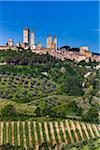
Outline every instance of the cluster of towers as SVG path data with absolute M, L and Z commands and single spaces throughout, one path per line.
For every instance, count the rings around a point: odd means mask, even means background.
M 23 33 L 23 43 L 26 45 L 30 45 L 31 47 L 35 49 L 35 47 L 40 48 L 42 47 L 42 44 L 40 42 L 36 45 L 38 46 L 35 46 L 35 39 L 34 32 L 31 32 L 31 34 L 28 28 L 24 28 Z M 52 42 L 52 37 L 50 36 L 48 36 L 46 42 L 46 48 L 53 49 L 55 49 L 56 51 L 57 47 L 57 37 L 54 37 L 54 39 Z
M 54 49 L 56 50 L 57 48 L 57 37 L 55 35 L 53 42 L 52 40 L 52 36 L 49 35 L 47 38 L 46 45 L 47 48 Z

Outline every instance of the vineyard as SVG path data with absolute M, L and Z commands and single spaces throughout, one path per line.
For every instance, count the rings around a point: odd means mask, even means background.
M 47 142 L 48 144 L 53 143 L 50 145 L 61 145 L 62 143 L 69 144 L 77 143 L 81 141 L 84 141 L 92 139 L 100 136 L 100 129 L 98 125 L 94 124 L 86 123 L 77 121 L 69 120 L 65 120 L 63 121 L 58 121 L 60 122 L 55 121 L 51 121 L 47 122 L 46 121 L 42 122 L 32 121 L 20 121 L 16 122 L 16 121 L 5 122 L 1 121 L 0 124 L 0 145 L 6 144 L 9 143 L 10 145 L 14 145 L 16 147 L 20 146 L 21 148 L 22 149 L 30 150 L 34 145 L 35 149 L 38 149 L 39 145 Z

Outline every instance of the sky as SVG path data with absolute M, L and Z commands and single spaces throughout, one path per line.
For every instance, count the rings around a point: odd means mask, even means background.
M 18 42 L 22 42 L 23 40 L 23 31 L 24 27 L 28 27 L 30 30 L 35 32 L 35 43 L 41 42 L 44 47 L 46 43 L 46 37 L 49 35 L 54 36 L 52 37 L 57 36 L 58 42 L 58 47 L 65 46 L 63 45 L 68 45 L 72 47 L 89 46 L 90 51 L 97 52 L 99 52 L 99 35 L 100 31 L 99 26 L 99 2 L 97 1 L 43 1 L 12 1 L 0 1 L 0 45 L 2 45 L 6 44 L 6 43 L 9 38 L 13 38 L 15 44 Z

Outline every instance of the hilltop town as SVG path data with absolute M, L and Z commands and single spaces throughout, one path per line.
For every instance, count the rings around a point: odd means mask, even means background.
M 63 46 L 58 49 L 57 42 L 57 37 L 52 38 L 49 34 L 46 40 L 46 47 L 43 47 L 41 42 L 35 45 L 35 37 L 34 32 L 30 33 L 29 29 L 25 28 L 23 31 L 23 42 L 15 45 L 12 39 L 9 39 L 5 46 L 0 46 L 0 149 L 15 150 L 13 149 L 22 150 L 38 150 L 42 149 L 61 150 L 73 150 L 71 149 L 79 150 L 77 149 L 84 150 L 87 146 L 87 150 L 98 148 L 100 143 L 99 140 L 100 135 L 99 122 L 99 70 L 100 66 L 99 64 L 100 56 L 90 52 L 87 46 L 82 46 L 79 48 L 72 48 L 69 46 Z
M 58 49 L 57 42 L 57 38 L 55 35 L 52 39 L 52 36 L 50 35 L 47 37 L 46 42 L 46 47 L 43 47 L 41 42 L 38 42 L 35 46 L 35 33 L 33 32 L 29 32 L 31 31 L 27 28 L 24 28 L 23 31 L 23 40 L 22 44 L 21 42 L 16 43 L 16 45 L 14 45 L 14 43 L 13 39 L 9 38 L 6 45 L 0 45 L 0 49 L 1 51 L 4 50 L 9 50 L 9 49 L 17 51 L 29 50 L 29 49 L 34 53 L 39 54 L 41 54 L 39 55 L 48 53 L 52 56 L 59 59 L 63 60 L 67 59 L 74 60 L 77 62 L 79 62 L 83 60 L 87 61 L 92 60 L 90 61 L 95 61 L 99 62 L 100 60 L 100 56 L 98 54 L 90 52 L 88 47 L 86 46 L 80 46 L 80 48 L 72 48 L 69 46 L 63 46 L 59 48 Z

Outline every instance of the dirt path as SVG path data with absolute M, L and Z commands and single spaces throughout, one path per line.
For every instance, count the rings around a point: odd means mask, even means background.
M 95 124 L 92 124 L 92 126 L 97 137 L 99 137 L 100 135 L 97 128 Z
M 35 148 L 35 150 L 39 150 L 39 145 L 36 145 Z
M 88 140 L 90 139 L 88 132 L 86 128 L 85 123 L 82 122 L 81 124 L 84 131 Z
M 77 134 L 75 125 L 73 121 L 71 119 L 70 122 L 72 128 L 74 132 L 75 137 L 77 142 L 79 142 L 79 139 Z
M 25 127 L 25 121 L 22 122 L 23 134 L 23 136 L 24 140 L 23 138 L 24 144 L 24 148 L 27 149 L 27 144 L 26 140 Z
M 32 141 L 31 128 L 30 121 L 28 121 L 28 127 L 29 139 L 29 144 L 31 148 L 32 144 L 33 146 Z
M 51 142 L 50 141 L 48 130 L 47 124 L 48 123 L 44 122 L 44 127 L 46 136 L 47 142 Z
M 56 144 L 56 141 L 54 133 L 53 126 L 52 122 L 49 122 L 50 126 L 50 130 L 52 137 L 52 144 Z
M 20 122 L 18 120 L 17 124 L 17 128 L 18 138 L 18 146 L 20 146 Z
M 80 135 L 82 139 L 82 141 L 84 141 L 84 137 L 82 132 L 81 127 L 78 121 L 76 122 L 76 126 L 79 131 Z
M 34 130 L 34 134 L 36 146 L 39 145 L 38 142 L 38 138 L 36 128 L 36 122 L 34 120 L 33 124 Z
M 37 123 L 39 124 L 39 129 L 40 133 L 41 143 L 44 143 L 44 139 L 43 135 L 41 122 Z
M 66 127 L 68 131 L 69 136 L 71 141 L 71 143 L 75 143 L 74 142 L 71 132 L 70 127 L 67 119 L 65 122 L 66 123 Z
M 68 144 L 68 139 L 67 141 L 65 130 L 63 122 L 60 122 L 60 126 L 63 133 L 64 139 L 66 144 Z
M 63 143 L 62 142 L 59 129 L 58 122 L 56 120 L 55 124 L 56 132 L 57 132 L 58 140 L 59 144 Z
M 3 143 L 3 126 L 4 126 L 3 122 L 1 122 L 1 146 Z
M 93 138 L 95 138 L 95 136 L 92 129 L 90 124 L 88 123 L 87 122 L 87 126 Z
M 96 126 L 98 130 L 99 133 L 100 131 L 100 125 L 96 125 Z
M 10 123 L 6 122 L 6 143 L 8 143 L 8 132 L 9 124 Z
M 14 145 L 15 144 L 14 139 L 14 122 L 12 120 L 12 145 Z

